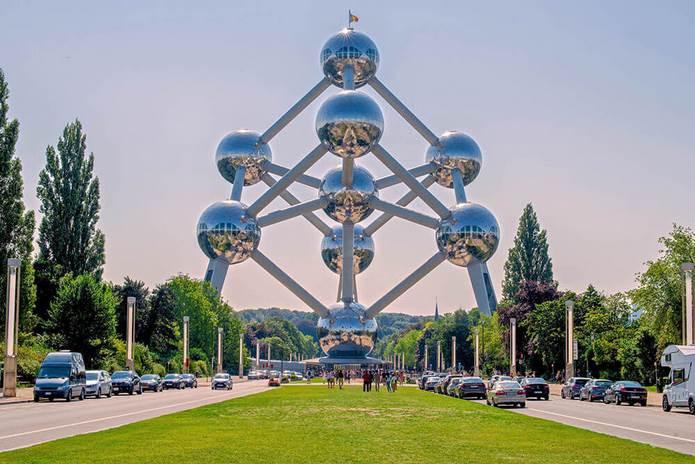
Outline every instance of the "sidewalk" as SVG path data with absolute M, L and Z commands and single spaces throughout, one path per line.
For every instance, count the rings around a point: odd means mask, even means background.
M 648 392 L 647 402 L 647 406 L 654 407 L 661 407 L 662 399 L 662 394 L 655 392 Z M 561 392 L 562 384 L 550 384 L 550 390 L 551 396 L 561 397 Z
M 28 402 L 33 401 L 33 389 L 31 386 L 26 388 L 17 388 L 17 397 L 4 397 L 0 390 L 0 406 L 10 404 L 14 404 Z

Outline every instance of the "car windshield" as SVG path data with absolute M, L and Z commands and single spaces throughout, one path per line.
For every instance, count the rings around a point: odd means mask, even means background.
M 518 382 L 514 381 L 504 381 L 502 382 L 498 382 L 498 387 L 503 389 L 507 389 L 520 388 L 520 384 Z
M 40 378 L 65 378 L 69 377 L 70 373 L 70 367 L 66 366 L 55 365 L 55 366 L 48 365 L 46 366 L 42 366 L 37 377 Z
M 641 387 L 641 385 L 639 382 L 633 381 L 623 381 L 619 382 L 624 386 L 633 388 L 636 387 Z
M 129 372 L 125 371 L 116 371 L 118 372 L 114 372 L 112 376 L 112 379 L 119 379 L 126 378 L 130 378 L 130 376 Z
M 594 383 L 594 385 L 604 387 L 610 387 L 612 384 L 613 383 L 609 380 L 595 380 Z
M 169 374 L 167 375 L 166 375 L 165 379 L 174 379 L 178 378 L 178 375 L 176 374 Z
M 99 374 L 98 372 L 87 372 L 86 375 L 86 379 L 89 380 L 98 380 Z
M 575 379 L 574 382 L 575 385 L 583 385 L 588 382 L 589 379 Z
M 149 374 L 147 375 L 143 375 L 141 378 L 141 380 L 146 381 L 150 380 L 154 380 L 155 379 L 155 375 Z
M 470 377 L 466 378 L 463 378 L 462 381 L 464 383 L 481 383 L 483 382 L 481 378 L 475 377 Z
M 547 382 L 542 378 L 527 378 L 526 381 L 527 384 L 544 384 Z
M 214 378 L 216 379 L 225 380 L 230 376 L 227 374 L 216 374 Z

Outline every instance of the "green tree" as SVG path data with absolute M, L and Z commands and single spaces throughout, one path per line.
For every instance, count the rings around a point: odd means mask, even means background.
M 159 357 L 160 362 L 165 363 L 172 360 L 177 354 L 179 350 L 179 343 L 181 340 L 182 323 L 176 319 L 177 311 L 175 297 L 170 281 L 156 287 L 149 299 L 149 320 L 147 325 L 149 333 L 143 337 L 149 340 L 148 345 L 153 352 Z
M 69 273 L 60 280 L 57 293 L 49 312 L 48 328 L 53 338 L 56 348 L 80 352 L 83 356 L 88 367 L 95 368 L 103 366 L 105 361 L 113 354 L 115 327 L 115 309 L 119 301 L 108 283 L 99 282 L 93 275 L 82 275 L 74 277 Z
M 94 154 L 86 155 L 86 136 L 83 132 L 81 123 L 77 120 L 66 126 L 56 148 L 49 146 L 46 151 L 46 165 L 39 175 L 37 195 L 41 203 L 40 211 L 43 215 L 39 228 L 39 254 L 36 265 L 37 279 L 40 285 L 40 291 L 38 295 L 38 308 L 40 315 L 44 315 L 55 293 L 58 279 L 70 272 L 74 275 L 91 274 L 100 280 L 105 260 L 104 251 L 104 234 L 97 228 L 100 206 L 99 179 L 93 176 Z
M 680 266 L 686 262 L 695 262 L 695 232 L 688 228 L 674 224 L 671 232 L 668 236 L 659 238 L 659 243 L 662 247 L 659 258 L 646 262 L 647 270 L 637 276 L 638 288 L 629 293 L 633 302 L 645 311 L 644 317 L 656 339 L 657 351 L 661 352 L 668 344 L 681 343 L 682 281 Z
M 549 256 L 546 230 L 541 230 L 533 206 L 529 202 L 524 209 L 520 219 L 513 245 L 509 250 L 508 257 L 504 267 L 505 273 L 503 284 L 503 296 L 505 300 L 515 301 L 517 292 L 524 281 L 552 284 L 553 280 L 552 260 Z
M 35 225 L 34 211 L 25 211 L 23 199 L 23 181 L 21 173 L 22 168 L 21 161 L 14 155 L 19 133 L 19 123 L 16 119 L 8 120 L 9 104 L 8 105 L 9 89 L 3 72 L 0 68 L 0 302 L 6 302 L 6 288 L 7 262 L 8 258 L 18 258 L 22 260 L 20 302 L 21 312 L 19 322 L 21 331 L 30 332 L 35 324 L 34 311 L 36 296 L 33 268 L 31 262 L 32 243 Z M 0 315 L 0 326 L 4 327 L 5 310 L 4 305 Z

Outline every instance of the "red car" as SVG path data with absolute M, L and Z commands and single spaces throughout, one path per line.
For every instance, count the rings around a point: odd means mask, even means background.
M 549 386 L 543 378 L 529 377 L 522 379 L 520 383 L 524 390 L 527 398 L 532 397 L 539 399 L 549 400 Z
M 278 377 L 270 377 L 268 381 L 268 386 L 277 386 L 279 387 L 281 385 L 280 380 Z

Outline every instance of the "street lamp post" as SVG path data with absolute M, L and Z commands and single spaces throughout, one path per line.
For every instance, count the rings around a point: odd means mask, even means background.
M 190 316 L 184 316 L 183 319 L 183 369 L 185 373 L 189 372 L 190 363 L 189 354 L 189 332 Z
M 474 370 L 474 376 L 479 377 L 480 375 L 480 368 L 479 363 L 480 359 L 479 346 L 479 328 L 476 328 L 475 333 L 475 347 Z
M 516 344 L 516 333 L 517 323 L 516 318 L 510 318 L 510 355 L 511 359 L 510 364 L 510 373 L 512 377 L 516 377 L 517 373 L 517 367 Z
M 134 370 L 134 355 L 133 350 L 134 350 L 135 314 L 136 297 L 127 297 L 127 317 L 126 340 L 126 368 L 130 370 Z
M 574 362 L 576 354 L 574 348 L 574 339 L 573 335 L 574 321 L 573 322 L 574 314 L 574 301 L 569 300 L 565 303 L 566 307 L 566 344 L 565 348 L 566 354 L 565 378 L 567 379 L 574 376 Z
M 217 360 L 217 373 L 222 372 L 223 366 L 223 328 L 219 327 L 218 330 L 218 344 L 217 349 L 218 347 Z
M 452 336 L 452 351 L 451 356 L 452 362 L 451 367 L 452 365 L 452 369 L 456 370 L 457 365 L 456 360 L 456 348 L 457 350 L 456 341 L 456 336 Z
M 695 342 L 695 320 L 694 294 L 695 290 L 693 286 L 693 272 L 695 269 L 695 264 L 691 263 L 682 263 L 681 268 L 683 275 L 683 289 L 682 304 L 683 308 L 682 313 L 682 334 L 683 344 L 690 345 Z
M 242 379 L 243 377 L 243 332 L 240 332 L 239 343 L 239 378 Z
M 425 342 L 424 351 L 423 368 L 423 372 L 427 370 L 428 368 L 428 346 Z
M 3 380 L 3 395 L 6 397 L 16 397 L 17 365 L 17 343 L 20 301 L 20 292 L 21 260 L 14 258 L 10 258 L 7 262 L 7 279 L 6 302 L 6 347 Z
M 437 372 L 441 372 L 442 368 L 441 355 L 441 341 L 437 341 Z

